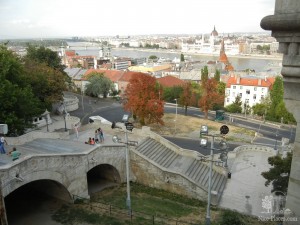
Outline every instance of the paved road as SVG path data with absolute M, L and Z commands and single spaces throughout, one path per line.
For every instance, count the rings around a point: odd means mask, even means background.
M 110 121 L 121 121 L 123 115 L 129 113 L 124 111 L 122 105 L 118 102 L 112 99 L 99 99 L 95 104 L 94 102 L 95 98 L 93 98 L 86 96 L 77 95 L 80 101 L 79 109 L 70 114 L 81 118 L 82 125 L 88 123 L 88 117 L 98 115 Z M 292 140 L 293 143 L 295 136 L 295 129 L 281 129 L 275 126 L 269 125 L 254 121 L 246 120 L 242 118 L 234 118 L 233 124 L 238 126 L 255 130 L 264 136 L 261 138 L 256 138 L 253 142 L 257 144 L 266 145 L 271 147 L 276 145 L 276 138 L 279 146 L 279 142 L 283 136 L 284 137 Z M 188 108 L 187 115 L 195 117 L 204 118 L 204 114 L 199 109 L 193 108 Z M 176 105 L 165 105 L 165 113 L 176 113 Z M 180 107 L 177 107 L 177 113 L 184 115 L 184 109 Z M 208 113 L 208 117 L 213 120 L 216 116 L 212 113 Z M 189 148 L 197 149 L 195 144 L 191 145 Z M 83 102 L 84 111 L 82 107 Z
M 210 147 L 211 143 L 209 141 L 207 145 L 209 147 L 200 147 L 199 139 L 195 139 L 183 138 L 176 137 L 164 136 L 166 139 L 185 149 L 194 150 L 204 155 L 209 155 L 210 153 Z M 237 147 L 241 145 L 241 144 L 229 142 L 227 142 L 228 146 L 228 151 L 232 151 L 233 150 Z M 218 145 L 218 142 L 215 142 L 214 145 L 217 149 Z

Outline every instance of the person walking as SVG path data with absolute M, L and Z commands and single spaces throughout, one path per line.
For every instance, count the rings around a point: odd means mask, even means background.
M 100 139 L 99 140 L 98 129 L 96 129 L 95 132 L 95 143 L 99 143 Z
M 9 153 L 12 157 L 12 161 L 14 161 L 18 159 L 19 159 L 19 158 L 21 154 L 19 151 L 17 151 L 16 147 L 13 147 L 12 151 L 9 152 Z
M 3 136 L 0 138 L 0 152 L 1 154 L 5 154 L 6 153 L 4 145 L 6 145 L 4 144 L 8 145 L 7 142 Z
M 101 143 L 104 142 L 104 136 L 103 132 L 101 128 L 98 129 L 99 138 Z

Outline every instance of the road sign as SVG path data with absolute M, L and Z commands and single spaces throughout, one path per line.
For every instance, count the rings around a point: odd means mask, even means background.
M 230 131 L 229 130 L 228 126 L 224 125 L 223 124 L 220 128 L 220 133 L 222 134 L 226 134 Z
M 126 124 L 125 122 L 126 129 L 132 131 L 134 127 L 132 123 L 128 122 Z

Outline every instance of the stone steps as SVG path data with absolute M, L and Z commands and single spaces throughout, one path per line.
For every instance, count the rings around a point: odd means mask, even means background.
M 149 159 L 158 165 L 176 173 L 180 173 L 185 177 L 192 181 L 197 185 L 207 191 L 208 185 L 209 165 L 206 164 L 196 159 L 192 159 L 189 157 L 177 154 L 176 152 L 168 148 L 159 142 L 151 138 L 147 138 L 140 143 L 136 150 L 143 155 L 145 159 Z M 226 176 L 214 170 L 212 172 L 212 188 L 211 190 L 219 192 L 219 199 L 225 187 L 227 180 Z

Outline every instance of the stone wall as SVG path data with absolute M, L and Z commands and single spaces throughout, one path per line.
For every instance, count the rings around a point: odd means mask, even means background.
M 286 222 L 285 224 L 300 224 L 300 146 L 300 110 L 299 112 L 300 104 L 300 21 L 299 17 L 300 13 L 300 0 L 276 0 L 275 5 L 275 10 L 274 15 L 265 16 L 261 21 L 261 26 L 263 29 L 272 31 L 272 36 L 276 38 L 279 43 L 279 52 L 283 54 L 282 69 L 281 74 L 283 75 L 284 87 L 284 98 L 287 109 L 293 114 L 297 124 L 293 155 L 292 163 L 287 196 L 286 208 L 289 209 L 298 220 L 298 222 Z
M 89 198 L 87 184 L 87 172 L 91 169 L 102 164 L 108 164 L 114 167 L 119 173 L 122 182 L 126 182 L 125 165 L 125 147 L 121 145 L 119 146 L 102 146 L 81 154 L 49 155 L 28 156 L 10 164 L 0 167 L 0 175 L 2 183 L 2 193 L 4 197 L 20 187 L 31 182 L 41 180 L 49 180 L 57 182 L 67 189 L 71 196 L 76 195 L 85 198 Z
M 173 173 L 170 171 L 164 170 L 154 165 L 138 155 L 133 151 L 131 151 L 130 154 L 132 175 L 134 176 L 134 180 L 137 182 L 150 187 L 161 189 L 182 195 L 189 196 L 187 197 L 203 200 L 207 200 L 207 192 L 202 189 L 186 178 L 178 174 Z

